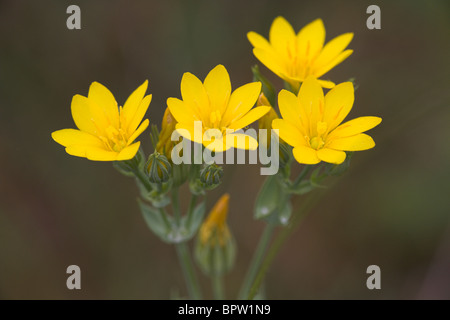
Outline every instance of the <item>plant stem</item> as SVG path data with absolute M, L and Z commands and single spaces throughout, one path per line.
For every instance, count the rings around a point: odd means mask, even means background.
M 178 188 L 174 188 L 172 191 L 172 206 L 175 218 L 178 224 L 180 223 L 181 219 L 181 214 L 179 202 L 179 197 Z
M 146 174 L 144 173 L 140 170 L 138 162 L 136 158 L 134 158 L 132 159 L 127 161 L 127 163 L 131 169 L 136 178 L 143 184 L 147 191 L 151 191 L 152 189 L 152 187 Z
M 251 286 L 254 281 L 267 248 L 275 228 L 275 224 L 269 222 L 266 226 L 260 239 L 256 250 L 254 254 L 249 268 L 245 278 L 241 289 L 239 295 L 240 300 L 246 299 L 249 294 L 249 289 L 250 291 Z
M 191 197 L 188 210 L 187 217 L 187 226 L 189 226 L 191 225 L 191 221 L 193 213 L 194 210 L 197 202 L 197 195 L 193 194 L 192 193 Z
M 297 187 L 300 182 L 304 179 L 309 172 L 313 166 L 309 165 L 305 165 L 305 166 L 295 181 L 294 181 L 292 186 L 293 188 Z
M 188 247 L 184 241 L 175 245 L 180 264 L 182 268 L 183 273 L 186 283 L 189 294 L 191 299 L 198 300 L 202 298 L 200 289 L 192 261 L 190 255 Z
M 217 300 L 224 300 L 225 296 L 224 298 L 223 280 L 222 276 L 218 275 L 213 275 L 211 281 L 212 279 L 212 285 L 214 297 Z
M 159 208 L 159 211 L 166 227 L 166 231 L 168 232 L 171 228 L 171 226 L 169 220 L 167 218 L 167 213 L 164 208 Z
M 268 269 L 272 263 L 275 257 L 279 250 L 286 240 L 298 226 L 306 215 L 310 210 L 321 198 L 325 193 L 325 191 L 317 192 L 310 193 L 308 196 L 302 204 L 302 205 L 293 217 L 290 225 L 282 230 L 277 236 L 270 247 L 266 256 L 256 276 L 255 276 L 248 293 L 247 299 L 252 300 L 256 295 Z

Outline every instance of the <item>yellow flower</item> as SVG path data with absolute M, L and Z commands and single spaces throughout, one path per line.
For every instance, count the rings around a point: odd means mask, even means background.
M 74 156 L 84 157 L 90 160 L 102 161 L 128 160 L 134 157 L 140 147 L 140 142 L 133 143 L 136 138 L 149 126 L 148 118 L 141 123 L 151 101 L 152 95 L 144 96 L 149 82 L 145 81 L 141 86 L 130 95 L 123 106 L 119 107 L 112 93 L 104 86 L 97 82 L 93 82 L 89 89 L 88 97 L 77 95 L 73 96 L 71 107 L 73 119 L 79 130 L 73 129 L 64 129 L 53 132 L 52 137 L 56 142 L 64 146 L 67 153 Z
M 229 132 L 243 128 L 257 120 L 269 111 L 270 107 L 264 106 L 252 108 L 259 96 L 261 89 L 261 82 L 248 83 L 231 92 L 231 85 L 228 73 L 223 65 L 218 65 L 207 75 L 203 83 L 194 75 L 190 73 L 184 73 L 181 82 L 181 90 L 182 100 L 175 98 L 169 98 L 166 103 L 177 122 L 176 129 L 182 136 L 195 142 L 201 143 L 210 150 L 218 152 L 227 150 L 232 147 L 253 150 L 257 148 L 258 144 L 254 138 L 244 134 Z M 200 132 L 196 134 L 193 127 L 195 121 L 201 121 Z M 212 131 L 208 129 L 217 129 Z M 213 138 L 212 134 L 217 136 Z
M 362 133 L 376 126 L 382 121 L 380 117 L 360 117 L 341 124 L 352 108 L 354 100 L 354 90 L 352 82 L 347 82 L 337 85 L 324 96 L 323 91 L 318 81 L 314 77 L 309 77 L 303 83 L 297 96 L 283 89 L 279 94 L 278 101 L 282 119 L 277 119 L 272 122 L 273 129 L 278 129 L 280 137 L 290 145 L 294 147 L 293 154 L 297 162 L 305 164 L 315 164 L 321 161 L 337 164 L 342 163 L 346 157 L 345 151 L 357 151 L 371 149 L 376 145 L 371 137 Z
M 249 40 L 254 47 L 253 52 L 256 58 L 260 60 L 265 66 L 284 80 L 288 82 L 295 88 L 310 75 L 319 78 L 347 58 L 354 50 L 345 50 L 353 37 L 353 33 L 349 33 L 343 34 L 333 39 L 324 46 L 325 36 L 325 29 L 321 19 L 317 19 L 305 26 L 296 34 L 292 26 L 282 17 L 277 17 L 272 24 L 269 35 L 269 41 L 260 35 L 254 32 L 249 32 L 247 36 Z M 329 81 L 318 80 L 322 87 L 327 88 L 332 88 L 335 84 Z
M 174 146 L 175 142 L 171 140 L 172 134 L 176 127 L 177 122 L 173 116 L 168 108 L 166 108 L 163 118 L 161 128 L 161 132 L 160 132 L 157 144 L 156 149 L 159 153 L 164 154 L 171 161 L 171 152 Z
M 217 244 L 221 246 L 225 246 L 230 237 L 230 232 L 226 222 L 228 212 L 229 202 L 229 194 L 226 193 L 217 201 L 214 207 L 213 207 L 204 223 L 202 225 L 199 231 L 199 238 L 202 245 L 208 245 L 213 247 Z

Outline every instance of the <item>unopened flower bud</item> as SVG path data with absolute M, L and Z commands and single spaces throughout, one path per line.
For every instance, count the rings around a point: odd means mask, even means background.
M 167 158 L 163 155 L 156 151 L 150 155 L 146 164 L 146 168 L 147 172 L 150 182 L 160 184 L 168 181 L 171 175 L 171 166 Z
M 210 164 L 212 165 L 208 165 L 203 168 L 200 174 L 200 180 L 204 185 L 205 183 L 205 187 L 209 189 L 217 186 L 221 183 L 223 175 L 223 171 L 222 167 L 218 166 L 215 164 Z
M 167 107 L 164 114 L 161 126 L 161 130 L 159 136 L 156 148 L 156 151 L 166 156 L 169 161 L 171 161 L 171 152 L 175 144 L 175 141 L 172 141 L 171 138 L 172 134 L 175 129 L 177 123 L 175 119 L 171 113 L 168 107 Z
M 236 249 L 234 240 L 229 230 L 226 220 L 228 212 L 229 196 L 228 194 L 224 194 L 217 202 L 200 228 L 197 240 L 195 251 L 196 259 L 203 271 L 208 275 L 221 275 L 230 270 L 234 264 Z

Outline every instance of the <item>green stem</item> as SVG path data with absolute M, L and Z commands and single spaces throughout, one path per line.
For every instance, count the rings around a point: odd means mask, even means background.
M 171 231 L 171 225 L 168 219 L 167 218 L 167 213 L 164 208 L 159 208 L 159 211 L 166 227 L 166 229 L 167 233 L 170 229 Z
M 297 187 L 300 182 L 304 179 L 309 172 L 313 166 L 309 165 L 305 165 L 305 166 L 297 178 L 293 183 L 292 186 L 293 188 Z
M 266 226 L 262 235 L 260 239 L 256 250 L 254 254 L 248 271 L 245 278 L 241 289 L 239 295 L 240 300 L 246 299 L 249 293 L 249 291 L 259 269 L 261 263 L 264 257 L 264 255 L 268 246 L 276 225 L 269 222 Z
M 172 191 L 172 206 L 174 213 L 175 218 L 178 224 L 180 223 L 181 219 L 181 214 L 179 201 L 179 197 L 178 188 L 174 188 Z
M 213 275 L 211 281 L 212 279 L 212 285 L 214 297 L 217 300 L 223 300 L 225 299 L 223 285 L 223 278 L 219 275 Z
M 188 210 L 187 217 L 187 226 L 190 226 L 191 224 L 191 223 L 193 212 L 195 208 L 197 202 L 197 198 L 198 196 L 194 194 L 192 194 L 191 197 Z
M 192 299 L 197 300 L 202 299 L 202 297 L 199 284 L 191 258 L 187 244 L 184 241 L 175 245 L 180 264 L 182 268 L 183 273 L 186 283 L 189 295 Z
M 130 167 L 132 171 L 135 176 L 145 187 L 149 193 L 152 189 L 152 187 L 148 178 L 146 174 L 140 170 L 137 158 L 136 157 L 132 159 L 127 161 L 128 166 Z
M 266 273 L 273 261 L 277 254 L 279 250 L 286 240 L 298 226 L 306 215 L 310 210 L 321 198 L 325 193 L 325 191 L 320 192 L 318 191 L 310 194 L 308 196 L 305 200 L 302 205 L 293 217 L 290 225 L 282 230 L 276 237 L 268 251 L 268 252 L 261 265 L 261 267 L 255 277 L 250 289 L 248 293 L 247 299 L 250 300 L 254 299 L 264 278 Z

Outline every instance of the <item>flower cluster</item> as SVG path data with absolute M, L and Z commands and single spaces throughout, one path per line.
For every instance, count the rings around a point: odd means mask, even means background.
M 329 71 L 349 57 L 354 50 L 346 49 L 353 38 L 353 33 L 342 34 L 325 44 L 325 28 L 321 19 L 314 20 L 296 33 L 291 25 L 283 17 L 276 17 L 270 29 L 268 40 L 253 31 L 247 34 L 256 58 L 283 81 L 285 89 L 278 91 L 259 71 L 258 65 L 252 68 L 254 80 L 233 90 L 227 69 L 220 64 L 213 68 L 203 81 L 190 72 L 183 73 L 180 86 L 181 98 L 168 97 L 160 131 L 153 123 L 149 134 L 155 151 L 146 157 L 140 142 L 136 140 L 149 125 L 149 119 L 144 119 L 153 95 L 146 95 L 148 84 L 147 80 L 133 92 L 121 107 L 106 86 L 92 82 L 87 96 L 74 95 L 71 106 L 72 116 L 77 129 L 62 129 L 52 133 L 52 138 L 71 155 L 95 161 L 114 161 L 115 168 L 125 175 L 135 178 L 140 191 L 139 206 L 149 228 L 163 241 L 175 245 L 183 267 L 191 298 L 201 298 L 201 293 L 185 243 L 197 235 L 195 251 L 198 265 L 212 279 L 216 297 L 224 297 L 219 277 L 234 266 L 235 243 L 226 220 L 230 195 L 222 195 L 205 220 L 206 205 L 204 195 L 221 184 L 225 172 L 219 163 L 176 162 L 180 152 L 190 160 L 190 151 L 179 147 L 187 141 L 191 145 L 215 155 L 233 148 L 253 151 L 270 150 L 270 155 L 277 155 L 277 171 L 267 178 L 257 198 L 254 213 L 255 219 L 265 219 L 269 232 L 265 232 L 241 291 L 240 298 L 254 297 L 255 273 L 274 226 L 288 224 L 292 214 L 291 196 L 304 194 L 322 186 L 326 178 L 339 175 L 347 169 L 352 152 L 370 149 L 375 146 L 374 140 L 364 133 L 380 124 L 382 118 L 371 116 L 361 117 L 344 122 L 353 107 L 355 90 L 352 82 L 335 83 L 321 78 Z M 188 186 L 191 201 L 185 211 L 179 204 L 179 189 L 185 182 Z M 257 121 L 260 131 L 269 131 L 258 138 L 241 131 Z M 304 168 L 294 181 L 290 179 L 293 159 Z M 249 292 L 253 282 L 253 293 Z

